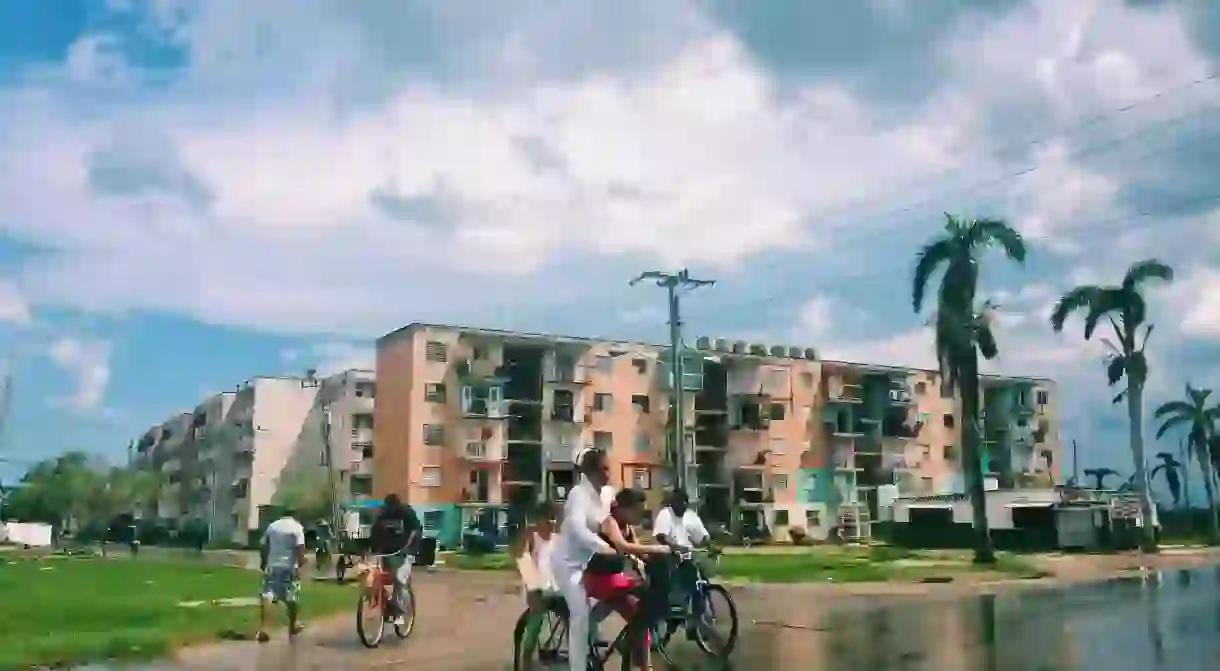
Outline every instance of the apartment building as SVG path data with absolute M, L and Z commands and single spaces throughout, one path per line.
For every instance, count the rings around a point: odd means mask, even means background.
M 207 522 L 214 542 L 246 543 L 268 520 L 263 518 L 267 506 L 281 504 L 280 494 L 292 487 L 315 489 L 332 486 L 339 501 L 371 493 L 372 418 L 373 372 L 351 370 L 323 379 L 307 376 L 258 377 L 245 381 L 232 392 L 212 394 L 190 411 L 180 413 L 147 431 L 136 443 L 133 466 L 158 470 L 166 477 L 155 510 L 142 510 L 142 514 L 168 520 L 198 519 Z
M 670 447 L 674 392 L 667 348 L 655 345 L 414 323 L 377 340 L 378 402 L 375 407 L 374 493 L 398 493 L 422 511 L 427 532 L 453 543 L 464 527 L 502 513 L 509 502 L 562 497 L 573 482 L 572 455 L 583 446 L 603 448 L 610 455 L 614 485 L 645 489 L 654 503 L 671 480 L 675 453 Z M 960 405 L 934 372 L 821 360 L 813 349 L 699 338 L 684 354 L 683 394 L 688 472 L 705 518 L 735 528 L 760 523 L 781 536 L 795 526 L 820 539 L 839 526 L 848 537 L 867 537 L 884 493 L 913 494 L 962 491 Z M 1053 384 L 1045 380 L 987 377 L 984 387 L 985 468 L 1009 485 L 1057 479 L 1059 444 L 1052 410 Z

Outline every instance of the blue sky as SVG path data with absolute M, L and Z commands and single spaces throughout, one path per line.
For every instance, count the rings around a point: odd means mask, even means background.
M 972 10 L 949 0 L 863 0 L 827 11 L 807 2 L 656 0 L 485 3 L 306 0 L 9 0 L 0 7 L 0 334 L 16 370 L 17 408 L 3 451 L 16 465 L 74 446 L 114 456 L 145 426 L 253 375 L 370 363 L 371 338 L 411 321 L 437 321 L 630 338 L 664 338 L 663 296 L 655 289 L 625 286 L 640 269 L 687 267 L 720 283 L 686 300 L 689 333 L 818 347 L 825 356 L 919 365 L 933 362 L 924 320 L 909 309 L 909 276 L 916 246 L 937 232 L 943 212 L 1009 218 L 1031 241 L 1032 257 L 1023 270 L 992 261 L 984 285 L 1001 304 L 1001 372 L 1057 378 L 1066 440 L 1079 439 L 1084 462 L 1130 470 L 1122 415 L 1109 407 L 1099 345 L 1049 333 L 1045 316 L 1056 296 L 1080 281 L 1116 281 L 1129 262 L 1156 255 L 1177 267 L 1179 281 L 1154 293 L 1153 402 L 1178 394 L 1184 381 L 1218 385 L 1220 193 L 1211 184 L 1220 151 L 1217 14 L 1166 3 L 1006 0 Z

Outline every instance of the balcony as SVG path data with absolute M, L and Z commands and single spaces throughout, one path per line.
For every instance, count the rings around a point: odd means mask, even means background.
M 552 408 L 550 415 L 550 420 L 558 422 L 585 423 L 584 409 L 572 404 L 570 405 L 557 405 Z
M 474 419 L 503 419 L 507 417 L 507 403 L 495 398 L 468 398 L 464 397 L 462 403 L 462 413 L 465 418 Z
M 371 427 L 360 427 L 358 428 L 352 428 L 350 431 L 351 442 L 356 445 L 370 444 L 373 442 L 374 432 Z
M 575 455 L 582 447 L 577 443 L 572 442 L 570 443 L 549 443 L 544 446 L 545 457 L 548 462 L 562 464 L 566 464 L 573 463 Z
M 372 476 L 374 472 L 374 465 L 372 459 L 356 458 L 350 462 L 349 475 L 362 476 Z
M 234 482 L 231 487 L 231 491 L 234 499 L 236 500 L 245 499 L 249 493 L 249 479 L 242 478 Z
M 463 445 L 462 458 L 469 462 L 484 463 L 498 462 L 502 460 L 502 452 L 498 447 L 497 443 L 485 441 L 468 441 Z
M 472 505 L 482 504 L 484 505 L 491 504 L 492 500 L 489 486 L 486 483 L 475 486 L 464 488 L 461 493 L 461 504 Z
M 828 400 L 833 403 L 860 404 L 864 403 L 864 389 L 862 385 L 852 382 L 848 382 L 837 376 L 833 376 L 827 380 L 826 387 L 826 395 Z

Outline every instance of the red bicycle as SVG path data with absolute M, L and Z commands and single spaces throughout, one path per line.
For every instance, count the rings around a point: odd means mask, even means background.
M 386 624 L 392 622 L 395 633 L 400 640 L 408 638 L 413 630 L 415 619 L 415 600 L 409 574 L 403 589 L 402 603 L 394 603 L 393 594 L 394 576 L 383 567 L 381 560 L 400 554 L 395 553 L 390 555 L 370 555 L 370 561 L 360 575 L 362 586 L 359 593 L 357 608 L 357 632 L 363 645 L 368 648 L 377 648 L 383 639 Z M 406 555 L 406 566 L 408 570 L 413 560 L 412 556 Z

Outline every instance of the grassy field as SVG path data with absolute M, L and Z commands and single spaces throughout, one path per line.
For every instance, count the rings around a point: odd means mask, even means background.
M 915 581 L 949 579 L 959 575 L 988 570 L 1008 577 L 1031 578 L 1047 575 L 1020 557 L 1002 554 L 996 566 L 984 568 L 971 565 L 969 553 L 953 552 L 913 551 L 881 546 L 865 548 L 849 547 L 794 547 L 779 546 L 760 548 L 730 548 L 720 559 L 719 566 L 708 572 L 727 580 L 772 583 Z M 446 567 L 471 570 L 515 570 L 515 562 L 505 554 L 469 555 L 454 553 L 442 557 Z
M 27 668 L 38 665 L 60 665 L 106 659 L 156 658 L 183 644 L 211 639 L 250 637 L 257 630 L 257 605 L 225 606 L 210 603 L 219 599 L 249 599 L 258 595 L 260 574 L 255 571 L 197 561 L 155 559 L 27 558 L 0 554 L 0 669 Z M 353 607 L 354 587 L 305 581 L 302 587 L 303 620 Z M 277 607 L 274 623 L 281 627 L 284 622 L 283 609 Z M 201 601 L 205 604 L 187 608 L 181 603 Z

